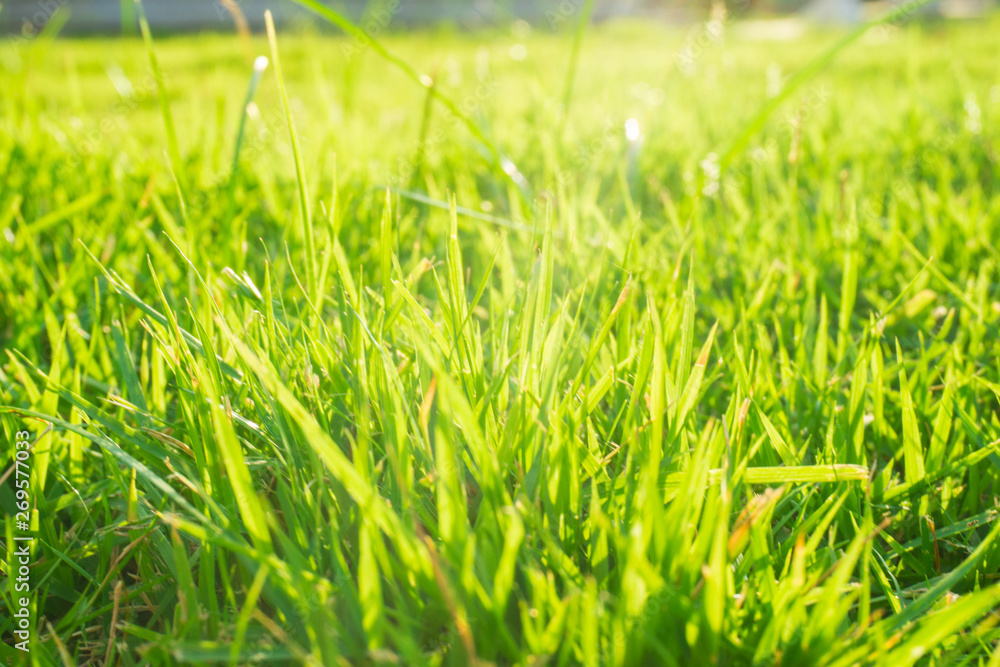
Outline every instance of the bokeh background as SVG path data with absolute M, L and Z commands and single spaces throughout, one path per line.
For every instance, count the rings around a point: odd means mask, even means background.
M 621 17 L 637 17 L 680 24 L 703 19 L 714 8 L 724 5 L 729 14 L 740 14 L 746 17 L 798 17 L 822 24 L 839 25 L 859 22 L 907 0 L 741 0 L 596 0 L 591 18 L 598 22 Z M 420 25 L 447 23 L 470 29 L 509 21 L 513 18 L 558 27 L 561 16 L 576 15 L 587 0 L 545 0 L 537 2 L 526 0 L 342 0 L 328 4 L 358 21 L 388 7 L 393 15 L 392 27 L 397 30 Z M 144 3 L 152 25 L 162 30 L 193 31 L 223 31 L 233 29 L 233 19 L 227 6 L 237 6 L 251 27 L 262 27 L 264 9 L 271 9 L 279 23 L 321 24 L 307 12 L 289 3 L 270 0 L 150 0 Z M 0 13 L 0 28 L 8 34 L 41 29 L 59 8 L 65 6 L 71 9 L 64 31 L 74 33 L 128 34 L 136 31 L 132 0 L 6 0 Z M 986 15 L 997 0 L 939 0 L 919 10 L 924 16 L 948 19 L 972 19 Z

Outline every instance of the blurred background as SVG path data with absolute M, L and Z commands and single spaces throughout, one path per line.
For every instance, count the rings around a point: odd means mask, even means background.
M 591 20 L 598 22 L 619 17 L 634 17 L 680 24 L 702 20 L 714 10 L 751 18 L 791 18 L 823 24 L 839 25 L 857 23 L 910 0 L 719 0 L 714 3 L 710 0 L 595 0 Z M 444 23 L 471 29 L 519 19 L 556 28 L 569 17 L 575 17 L 587 0 L 475 0 L 339 0 L 326 3 L 359 21 L 380 11 L 391 11 L 394 29 Z M 129 34 L 136 32 L 133 0 L 5 0 L 0 11 L 0 27 L 9 37 L 28 36 L 44 27 L 61 6 L 70 8 L 68 21 L 61 31 L 74 33 Z M 279 22 L 310 24 L 317 23 L 312 15 L 292 3 L 273 0 L 146 0 L 145 5 L 151 24 L 161 30 L 190 31 L 228 31 L 234 27 L 232 8 L 242 14 L 251 27 L 261 27 L 264 9 L 271 9 Z M 985 16 L 997 0 L 938 0 L 919 11 L 925 17 L 945 19 L 967 19 Z

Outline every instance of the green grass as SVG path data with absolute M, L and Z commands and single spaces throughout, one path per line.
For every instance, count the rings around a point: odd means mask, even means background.
M 686 75 L 674 57 L 700 33 L 618 21 L 581 33 L 571 19 L 560 30 L 416 33 L 379 40 L 402 69 L 359 41 L 302 33 L 253 38 L 252 54 L 272 57 L 247 114 L 242 111 L 253 64 L 235 36 L 153 37 L 157 73 L 141 37 L 106 41 L 37 39 L 0 59 L 0 416 L 7 443 L 24 428 L 31 432 L 33 664 L 531 664 L 1000 665 L 1000 521 L 1000 290 L 998 286 L 1000 94 L 998 16 L 980 24 L 914 25 L 857 40 L 763 119 L 769 78 L 801 71 L 842 37 L 820 33 L 777 44 L 751 40 L 731 21 L 724 40 L 702 47 Z M 0 483 L 5 574 L 14 556 L 14 477 Z M 13 578 L 0 589 L 0 635 L 11 645 Z M 639 142 L 624 138 L 629 117 L 642 129 Z M 3 477 L 15 454 L 4 444 Z M 3 646 L 0 659 L 24 657 Z

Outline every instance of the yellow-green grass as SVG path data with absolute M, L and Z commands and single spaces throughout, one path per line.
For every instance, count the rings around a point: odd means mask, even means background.
M 474 33 L 440 30 L 384 36 L 379 40 L 423 85 L 368 46 L 349 39 L 279 30 L 277 44 L 287 105 L 266 36 L 158 37 L 151 42 L 165 85 L 159 89 L 144 40 L 49 40 L 43 36 L 0 59 L 0 417 L 7 442 L 28 429 L 32 442 L 34 664 L 999 664 L 1000 324 L 1000 85 L 998 20 L 870 31 L 800 85 L 744 145 L 735 143 L 785 82 L 843 35 L 815 32 L 793 42 L 758 42 L 728 20 L 721 42 L 693 30 L 617 21 L 588 30 L 582 38 L 570 105 L 565 113 L 575 17 L 555 31 L 521 25 Z M 5 573 L 10 571 L 16 533 L 13 477 L 3 480 Z M 232 168 L 254 56 L 269 56 Z M 294 118 L 302 162 L 297 170 L 285 110 Z M 0 591 L 0 606 L 12 610 L 14 578 Z M 14 464 L 14 445 L 4 451 L 1 476 Z M 634 119 L 641 137 L 628 141 L 624 121 Z M 10 641 L 10 614 L 0 616 L 0 634 Z

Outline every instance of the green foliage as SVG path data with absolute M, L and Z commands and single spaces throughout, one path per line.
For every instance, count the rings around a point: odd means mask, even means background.
M 44 620 L 31 659 L 36 664 L 533 664 L 994 665 L 998 663 L 1000 428 L 997 147 L 1000 112 L 997 23 L 898 30 L 843 47 L 837 34 L 768 45 L 734 34 L 702 48 L 688 70 L 671 60 L 687 37 L 662 27 L 610 23 L 583 35 L 574 20 L 559 34 L 414 34 L 377 41 L 357 28 L 346 38 L 277 36 L 253 41 L 254 54 L 270 53 L 276 77 L 264 76 L 249 111 L 243 103 L 252 69 L 229 37 L 153 39 L 138 5 L 142 37 L 105 43 L 43 40 L 20 46 L 31 70 L 0 69 L 0 406 L 5 442 L 30 429 L 37 531 L 32 608 Z M 767 102 L 767 66 L 805 72 L 777 102 Z M 4 570 L 13 556 L 13 486 L 3 481 Z M 107 80 L 112 61 L 132 83 L 131 93 Z M 629 142 L 621 128 L 630 117 L 644 136 Z M 318 2 L 302 0 L 334 22 L 344 19 Z M 822 73 L 806 62 L 840 53 Z M 12 586 L 2 587 L 0 606 L 11 609 Z M 528 58 L 510 57 L 516 40 Z

